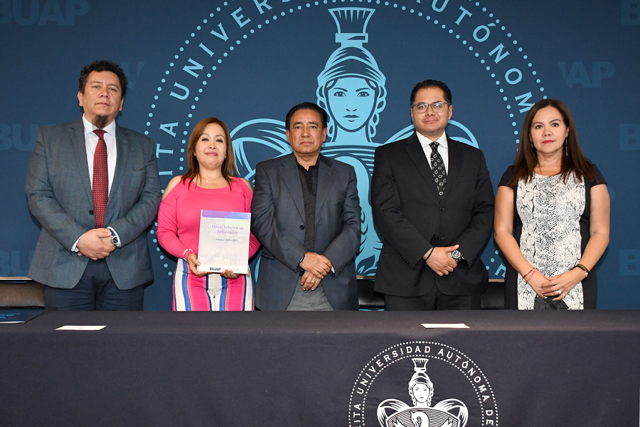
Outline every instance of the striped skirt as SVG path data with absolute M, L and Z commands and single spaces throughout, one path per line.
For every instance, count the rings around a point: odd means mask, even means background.
M 176 267 L 173 289 L 173 311 L 254 311 L 254 288 L 250 274 L 242 275 L 235 279 L 227 279 L 218 274 L 210 274 L 200 277 L 194 275 L 189 271 L 187 262 L 179 258 Z

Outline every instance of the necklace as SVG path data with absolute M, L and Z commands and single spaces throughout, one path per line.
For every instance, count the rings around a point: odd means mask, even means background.
M 209 183 L 213 182 L 219 179 L 220 177 L 221 179 L 221 176 L 213 179 L 211 180 L 206 180 L 201 176 L 199 176 L 199 177 L 202 182 Z

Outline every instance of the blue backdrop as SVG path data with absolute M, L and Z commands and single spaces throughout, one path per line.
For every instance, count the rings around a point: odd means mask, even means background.
M 38 126 L 75 120 L 82 114 L 76 98 L 79 69 L 95 59 L 112 59 L 125 69 L 131 85 L 118 123 L 149 135 L 156 141 L 163 187 L 186 166 L 184 153 L 191 128 L 202 118 L 215 115 L 225 121 L 232 131 L 236 155 L 243 175 L 251 178 L 256 162 L 288 152 L 282 121 L 289 107 L 305 100 L 322 104 L 331 114 L 330 137 L 324 147 L 325 154 L 353 164 L 358 173 L 359 189 L 364 211 L 364 239 L 357 269 L 362 274 L 374 274 L 379 241 L 367 214 L 372 156 L 376 146 L 398 138 L 410 130 L 409 94 L 414 84 L 428 77 L 445 81 L 453 92 L 453 114 L 448 133 L 485 151 L 494 186 L 514 159 L 522 120 L 532 104 L 543 97 L 563 99 L 571 109 L 584 152 L 604 173 L 612 199 L 611 242 L 599 266 L 598 308 L 640 308 L 639 184 L 636 175 L 640 161 L 640 116 L 638 72 L 640 65 L 640 0 L 504 2 L 495 0 L 340 1 L 260 0 L 170 1 L 0 0 L 0 44 L 3 61 L 1 70 L 0 158 L 2 238 L 0 242 L 0 276 L 26 276 L 39 231 L 37 222 L 29 215 L 24 190 L 26 168 Z M 146 309 L 170 309 L 173 262 L 158 246 L 153 230 L 149 237 L 156 280 L 146 291 Z M 504 275 L 503 260 L 492 240 L 482 256 L 492 278 Z

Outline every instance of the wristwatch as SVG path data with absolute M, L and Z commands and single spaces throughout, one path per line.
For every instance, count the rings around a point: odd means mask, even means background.
M 464 261 L 464 258 L 459 250 L 453 250 L 450 255 L 456 262 L 457 263 L 461 263 L 459 262 Z
M 108 229 L 110 230 L 112 235 L 111 240 L 111 241 L 114 246 L 118 247 L 119 241 L 118 237 L 114 231 L 113 229 Z

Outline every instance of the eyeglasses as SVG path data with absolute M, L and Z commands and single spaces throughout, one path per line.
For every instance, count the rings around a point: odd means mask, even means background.
M 419 113 L 427 113 L 429 106 L 434 113 L 440 113 L 444 111 L 448 103 L 439 101 L 430 104 L 426 103 L 417 103 L 412 105 L 414 112 Z

